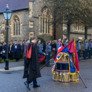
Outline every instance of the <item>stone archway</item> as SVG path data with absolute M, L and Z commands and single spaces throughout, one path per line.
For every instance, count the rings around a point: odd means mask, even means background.
M 17 35 L 15 36 L 20 35 L 20 20 L 18 16 L 16 14 L 13 18 L 13 35 Z

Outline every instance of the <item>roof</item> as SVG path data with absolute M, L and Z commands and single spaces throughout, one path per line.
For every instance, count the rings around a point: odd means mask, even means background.
M 5 10 L 6 6 L 7 3 L 9 5 L 9 9 L 13 11 L 21 10 L 29 8 L 29 1 L 31 0 L 0 0 L 0 13 L 1 13 Z

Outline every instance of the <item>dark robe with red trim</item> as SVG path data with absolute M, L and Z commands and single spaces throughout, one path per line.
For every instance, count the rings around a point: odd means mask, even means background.
M 29 65 L 28 74 L 29 72 L 28 77 L 28 81 L 31 82 L 35 79 L 39 77 L 41 77 L 39 66 L 38 59 L 38 48 L 37 44 L 32 43 L 31 46 L 32 44 L 32 55 L 30 60 L 28 61 L 30 62 Z

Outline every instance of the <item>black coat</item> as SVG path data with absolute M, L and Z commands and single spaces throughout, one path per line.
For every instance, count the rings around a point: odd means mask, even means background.
M 0 58 L 2 58 L 2 45 L 0 45 Z
M 9 54 L 10 48 L 9 44 L 8 47 L 7 46 L 6 44 L 2 46 L 2 59 L 6 59 L 6 57 L 7 51 L 6 53 L 7 48 L 8 48 L 8 56 Z
M 11 53 L 12 51 L 13 57 L 14 59 L 19 60 L 21 55 L 21 45 L 19 44 L 13 44 L 11 48 Z M 17 46 L 17 48 L 14 47 Z
M 41 77 L 39 66 L 38 59 L 38 49 L 37 44 L 33 44 L 32 42 L 31 46 L 32 44 L 32 53 L 31 58 L 29 62 L 31 62 L 29 64 L 28 73 L 29 71 L 28 77 L 28 81 L 31 82 L 36 78 Z

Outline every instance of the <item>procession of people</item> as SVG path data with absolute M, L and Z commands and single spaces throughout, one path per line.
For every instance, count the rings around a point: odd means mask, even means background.
M 31 39 L 26 41 L 24 47 L 24 73 L 23 78 L 26 78 L 26 81 L 24 83 L 29 90 L 30 90 L 30 86 L 29 85 L 32 81 L 33 83 L 33 88 L 41 87 L 37 84 L 37 78 L 40 77 L 41 77 L 39 64 L 43 62 L 45 63 L 45 66 L 50 67 L 50 59 L 52 59 L 53 57 L 54 62 L 58 54 L 59 49 L 63 47 L 65 48 L 63 51 L 63 52 L 67 52 L 66 53 L 70 51 L 68 49 L 70 48 L 66 48 L 68 46 L 69 42 L 67 38 L 66 38 L 62 40 L 60 39 L 56 41 L 47 41 L 45 45 L 45 51 L 43 47 L 44 47 L 43 42 L 42 44 L 41 40 L 38 39 L 38 42 L 37 39 L 38 38 L 33 38 Z M 79 41 L 80 40 L 76 41 L 76 54 L 77 52 L 79 57 L 79 51 L 78 47 L 79 45 Z M 76 71 L 74 71 L 75 69 L 72 63 L 71 64 L 71 69 L 70 67 L 71 72 L 73 71 L 76 72 Z M 77 62 L 75 66 L 76 66 L 77 70 L 77 72 L 76 74 L 79 73 L 79 67 L 77 63 L 79 63 Z M 92 42 L 90 39 L 90 46 L 92 46 Z M 76 60 L 78 61 L 78 57 L 75 56 Z M 92 55 L 90 52 L 90 59 Z M 71 57 L 72 54 L 69 53 Z M 92 50 L 92 47 L 89 49 Z M 61 52 L 63 50 L 59 51 Z M 74 53 L 73 51 L 72 53 Z M 88 58 L 87 56 L 86 58 Z M 85 44 L 84 45 L 85 47 Z M 77 78 L 78 80 L 78 77 Z
M 40 68 L 40 64 L 45 64 L 46 67 L 50 67 L 50 61 L 52 58 L 54 62 L 55 61 L 59 52 L 59 51 L 62 52 L 59 50 L 63 48 L 64 46 L 66 49 L 63 50 L 65 52 L 69 52 L 67 48 L 66 47 L 67 47 L 70 41 L 68 41 L 67 37 L 66 37 L 61 40 L 61 39 L 50 41 L 44 42 L 40 39 L 38 39 L 35 37 L 32 38 L 27 40 L 24 40 L 20 42 L 16 40 L 14 42 L 10 42 L 8 48 L 8 52 L 9 50 L 8 55 L 9 59 L 15 59 L 17 63 L 20 59 L 23 59 L 24 61 L 24 71 L 23 78 L 25 78 L 26 79 L 24 83 L 29 91 L 30 89 L 30 83 L 33 82 L 33 88 L 41 87 L 40 86 L 39 84 L 38 86 L 37 78 L 41 77 Z M 75 39 L 76 45 L 76 50 L 78 54 L 79 60 L 84 59 L 84 60 L 89 59 L 91 59 L 92 57 L 92 39 L 86 40 L 88 39 L 84 40 L 78 39 L 76 41 Z M 1 43 L 0 44 L 0 58 L 2 58 L 5 62 L 6 56 L 6 46 L 7 46 L 5 42 Z M 70 52 L 69 54 L 71 54 Z M 77 58 L 76 56 L 75 58 Z

